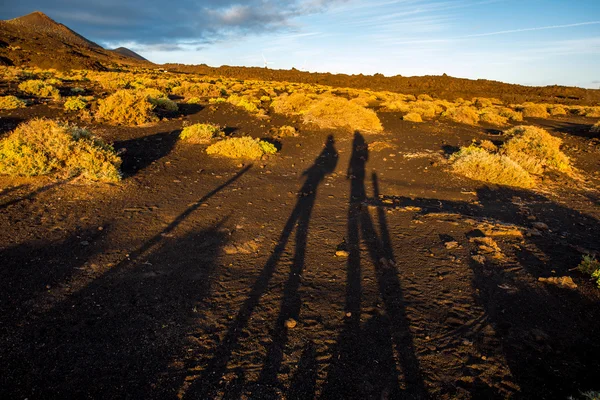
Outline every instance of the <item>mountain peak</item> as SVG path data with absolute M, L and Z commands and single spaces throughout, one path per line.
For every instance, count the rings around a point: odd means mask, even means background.
M 73 31 L 66 26 L 55 21 L 44 13 L 40 11 L 34 11 L 32 13 L 6 21 L 8 23 L 26 29 L 33 30 L 37 33 L 43 33 L 57 37 L 65 42 L 93 48 L 102 48 L 99 45 L 87 39 Z

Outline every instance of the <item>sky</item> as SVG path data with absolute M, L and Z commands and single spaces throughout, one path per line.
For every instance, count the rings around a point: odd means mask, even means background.
M 442 75 L 478 79 L 489 79 L 528 85 L 566 85 L 600 89 L 600 0 L 278 0 L 180 0 L 172 2 L 161 0 L 18 0 L 3 0 L 0 4 L 0 19 L 10 19 L 38 10 L 106 48 L 127 47 L 156 63 L 174 63 L 219 65 L 264 66 L 266 58 L 269 68 L 352 74 L 383 74 L 387 76 Z

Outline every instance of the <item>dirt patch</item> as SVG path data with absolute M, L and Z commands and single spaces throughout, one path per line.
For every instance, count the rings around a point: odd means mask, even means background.
M 229 128 L 229 135 L 262 138 L 272 129 L 296 122 L 280 116 L 261 120 L 226 103 L 201 107 L 180 117 L 136 129 L 90 124 L 89 129 L 123 150 L 124 181 L 110 185 L 66 180 L 0 178 L 0 282 L 0 361 L 7 372 L 0 377 L 0 393 L 5 398 L 316 398 L 562 398 L 598 387 L 600 317 L 598 288 L 575 270 L 583 252 L 599 252 L 598 163 L 600 150 L 589 137 L 568 133 L 578 119 L 544 127 L 564 140 L 567 153 L 586 177 L 587 190 L 563 177 L 551 178 L 538 192 L 486 185 L 452 175 L 443 162 L 447 149 L 494 137 L 484 129 L 445 122 L 407 123 L 394 113 L 379 114 L 387 136 L 303 129 L 298 137 L 281 137 L 279 154 L 254 162 L 211 158 L 202 146 L 176 140 L 185 123 L 212 123 Z M 60 109 L 39 105 L 0 114 L 3 130 L 10 130 L 16 122 L 43 114 L 64 116 Z M 566 290 L 538 280 L 542 278 L 570 276 L 578 288 Z M 391 144 L 376 152 L 375 142 Z

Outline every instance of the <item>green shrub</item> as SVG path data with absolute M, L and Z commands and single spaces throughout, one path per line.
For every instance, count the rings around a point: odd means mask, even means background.
M 127 125 L 139 125 L 157 120 L 156 115 L 152 112 L 155 106 L 151 103 L 147 94 L 143 92 L 123 89 L 118 91 L 104 99 L 99 100 L 99 106 L 96 113 L 96 117 L 113 123 Z
M 595 281 L 599 289 L 600 287 L 600 262 L 595 257 L 588 255 L 584 255 L 580 263 L 577 268 L 579 271 L 587 275 L 590 275 Z
M 60 95 L 59 91 L 53 86 L 48 84 L 41 80 L 28 80 L 19 84 L 19 90 L 25 93 L 36 96 L 43 97 L 51 97 L 55 99 L 59 99 Z
M 227 100 L 227 102 L 236 106 L 242 108 L 251 113 L 258 113 L 259 109 L 255 103 L 248 99 L 244 97 L 233 94 Z
M 220 155 L 230 158 L 234 158 L 251 159 L 256 160 L 262 158 L 263 155 L 268 154 L 274 154 L 278 151 L 271 143 L 249 137 L 243 137 L 239 138 L 228 138 L 218 142 L 210 146 L 206 150 L 208 154 Z
M 200 98 L 198 97 L 193 97 L 186 101 L 187 104 L 200 104 L 202 102 Z
M 87 107 L 87 102 L 82 98 L 78 96 L 79 97 L 70 97 L 65 101 L 64 105 L 64 109 L 68 111 L 78 111 Z
M 210 124 L 204 124 L 200 123 L 184 127 L 179 137 L 183 140 L 187 141 L 191 143 L 201 144 L 208 143 L 212 139 L 223 135 L 223 131 L 218 125 Z
M 24 108 L 26 106 L 26 102 L 14 96 L 10 95 L 8 96 L 4 96 L 0 97 L 0 109 L 3 110 L 8 110 L 20 108 Z
M 118 181 L 120 177 L 119 168 L 122 160 L 117 156 L 113 148 L 83 129 L 62 124 L 46 119 L 35 119 L 20 125 L 4 139 L 0 143 L 0 173 L 15 176 L 32 176 L 43 175 L 57 172 L 69 177 L 80 175 L 88 179 L 106 181 Z
M 152 104 L 158 109 L 169 112 L 176 112 L 178 111 L 178 107 L 177 103 L 167 98 L 154 98 L 150 97 L 148 98 L 151 104 Z

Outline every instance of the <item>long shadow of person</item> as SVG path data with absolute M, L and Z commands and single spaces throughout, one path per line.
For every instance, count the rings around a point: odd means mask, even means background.
M 301 302 L 299 291 L 301 275 L 304 268 L 310 218 L 315 204 L 318 187 L 327 174 L 332 173 L 336 168 L 338 157 L 333 136 L 329 135 L 323 149 L 312 166 L 302 173 L 307 178 L 297 195 L 297 202 L 285 225 L 274 249 L 259 275 L 256 279 L 247 298 L 242 305 L 218 348 L 213 352 L 214 356 L 209 362 L 204 374 L 196 380 L 187 393 L 187 398 L 212 398 L 222 376 L 226 371 L 229 360 L 242 332 L 266 290 L 290 238 L 296 226 L 295 244 L 293 261 L 285 287 L 279 314 L 273 332 L 273 342 L 267 352 L 266 359 L 258 382 L 260 390 L 265 392 L 256 395 L 264 398 L 273 387 L 277 385 L 277 375 L 280 368 L 285 344 L 287 340 L 287 329 L 284 324 L 287 319 L 299 319 Z
M 600 332 L 598 294 L 585 289 L 578 291 L 550 286 L 538 282 L 539 277 L 571 275 L 577 280 L 577 274 L 570 270 L 579 262 L 582 251 L 600 252 L 598 241 L 600 226 L 596 218 L 560 204 L 534 192 L 504 187 L 477 189 L 477 203 L 442 200 L 434 198 L 413 198 L 389 196 L 375 197 L 366 202 L 379 208 L 413 206 L 421 217 L 430 214 L 454 214 L 457 221 L 465 223 L 465 246 L 481 257 L 478 247 L 468 242 L 472 237 L 487 236 L 500 244 L 502 253 L 499 257 L 469 258 L 468 265 L 471 271 L 471 284 L 474 290 L 473 304 L 481 305 L 488 330 L 476 325 L 466 325 L 455 331 L 460 341 L 462 337 L 473 337 L 475 347 L 489 359 L 496 359 L 494 367 L 484 367 L 498 374 L 493 380 L 466 367 L 466 375 L 472 375 L 473 382 L 457 384 L 476 398 L 505 398 L 507 392 L 500 382 L 504 379 L 512 385 L 512 395 L 518 398 L 565 398 L 580 391 L 597 390 L 600 350 L 596 339 Z M 489 226 L 526 232 L 531 234 L 511 236 L 494 235 Z M 543 233 L 528 230 L 532 220 L 548 227 Z M 478 361 L 472 360 L 470 366 L 480 366 Z M 504 366 L 510 374 L 504 377 Z
M 338 342 L 322 396 L 324 398 L 396 398 L 400 396 L 410 398 L 425 398 L 426 394 L 403 302 L 403 293 L 395 268 L 395 262 L 384 210 L 378 207 L 378 220 L 380 227 L 380 234 L 376 230 L 373 221 L 365 204 L 367 197 L 365 186 L 365 167 L 368 160 L 368 147 L 362 135 L 356 131 L 354 139 L 348 174 L 350 181 L 350 197 L 348 215 L 347 247 L 348 251 L 345 312 L 347 317 Z M 369 256 L 374 266 L 379 291 L 385 307 L 386 314 L 374 316 L 361 328 L 361 260 L 360 249 L 361 239 L 366 245 Z M 394 358 L 394 347 L 399 357 L 399 366 L 404 376 L 405 391 L 400 393 L 396 364 Z M 379 194 L 377 178 L 373 173 L 375 197 Z

